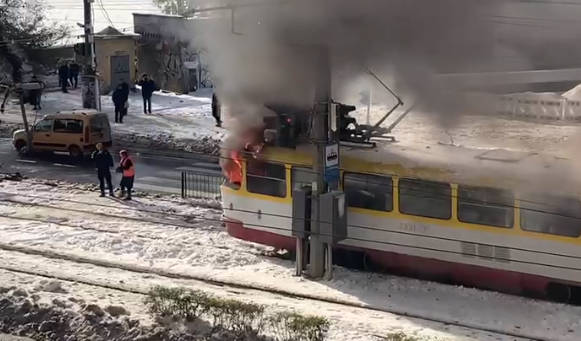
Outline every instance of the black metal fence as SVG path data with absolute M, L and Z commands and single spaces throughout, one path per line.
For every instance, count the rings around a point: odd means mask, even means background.
M 214 172 L 205 172 L 201 170 L 199 171 L 182 171 L 181 176 L 181 194 L 183 198 L 195 198 L 206 199 L 221 200 L 220 186 L 225 181 L 223 176 Z

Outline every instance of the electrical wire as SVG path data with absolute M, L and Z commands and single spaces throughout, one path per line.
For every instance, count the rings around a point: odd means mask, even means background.
M 111 25 L 112 26 L 114 27 L 115 26 L 112 21 L 108 13 L 103 4 L 103 2 L 102 0 L 98 0 L 99 3 L 101 8 L 102 12 Z

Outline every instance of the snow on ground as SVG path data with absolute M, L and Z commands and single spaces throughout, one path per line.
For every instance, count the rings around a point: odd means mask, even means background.
M 48 251 L 58 254 L 145 268 L 162 273 L 178 274 L 271 289 L 391 311 L 428 317 L 451 322 L 458 321 L 476 327 L 528 335 L 536 338 L 554 340 L 579 340 L 581 336 L 581 308 L 467 288 L 451 286 L 381 274 L 372 274 L 338 268 L 332 281 L 311 281 L 295 277 L 293 262 L 264 256 L 268 248 L 229 237 L 219 221 L 220 211 L 193 205 L 174 199 L 144 197 L 130 203 L 121 203 L 111 198 L 97 198 L 95 194 L 69 185 L 51 186 L 38 181 L 29 180 L 22 182 L 0 182 L 0 228 L 2 239 L 0 246 L 10 245 Z M 330 316 L 336 326 L 345 324 L 357 332 L 357 338 L 351 333 L 347 339 L 372 340 L 370 331 L 382 331 L 384 335 L 401 327 L 406 332 L 445 337 L 453 340 L 466 340 L 466 333 L 459 331 L 426 326 L 405 318 L 406 323 L 386 317 L 378 318 L 362 312 L 351 315 L 335 308 L 324 309 L 307 302 L 300 309 Z M 25 258 L 13 261 L 16 266 L 20 262 L 30 262 L 21 266 L 27 270 L 35 261 Z M 488 339 L 485 334 L 473 334 L 478 341 Z M 9 256 L 2 250 L 2 259 L 8 260 Z M 341 329 L 332 340 L 340 340 Z
M 114 107 L 110 96 L 102 96 L 102 111 L 108 114 L 110 119 L 114 136 L 118 143 L 135 143 L 143 145 L 167 145 L 180 143 L 190 145 L 193 150 L 201 152 L 210 152 L 217 147 L 226 132 L 224 129 L 215 127 L 215 121 L 211 114 L 212 89 L 203 89 L 191 95 L 179 95 L 172 93 L 155 92 L 152 99 L 152 114 L 144 115 L 141 93 L 130 93 L 128 116 L 124 118 L 124 124 L 116 124 L 114 117 Z M 44 94 L 42 100 L 42 110 L 37 113 L 33 111 L 27 106 L 27 115 L 30 123 L 40 120 L 43 115 L 63 111 L 82 110 L 80 90 L 76 89 L 68 93 L 56 92 L 49 92 Z M 3 122 L 14 123 L 22 123 L 20 109 L 17 103 L 12 103 L 7 106 L 6 114 L 0 117 Z

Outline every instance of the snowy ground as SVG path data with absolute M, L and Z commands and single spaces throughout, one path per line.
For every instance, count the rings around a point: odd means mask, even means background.
M 114 107 L 110 96 L 102 96 L 102 111 L 109 114 L 115 141 L 119 145 L 136 145 L 161 149 L 173 149 L 209 153 L 216 153 L 219 144 L 226 132 L 224 129 L 215 127 L 215 121 L 211 114 L 211 89 L 203 89 L 198 92 L 190 95 L 179 95 L 171 93 L 155 92 L 152 101 L 152 114 L 144 115 L 142 99 L 139 93 L 131 93 L 129 101 L 129 114 L 124 119 L 123 125 L 114 123 Z M 28 119 L 30 123 L 40 120 L 44 114 L 82 109 L 80 90 L 76 89 L 65 94 L 61 92 L 48 92 L 43 95 L 42 102 L 42 110 L 38 112 L 33 111 L 27 106 Z M 22 124 L 20 109 L 16 102 L 11 102 L 7 107 L 5 114 L 0 116 L 2 126 L 8 123 L 17 124 Z
M 420 337 L 438 337 L 444 340 L 512 340 L 516 338 L 483 330 L 527 336 L 532 339 L 553 340 L 581 340 L 581 308 L 466 288 L 450 286 L 381 274 L 372 274 L 337 268 L 334 280 L 317 282 L 295 277 L 293 262 L 266 256 L 268 248 L 229 237 L 219 222 L 221 211 L 172 198 L 142 197 L 128 204 L 107 198 L 97 198 L 95 194 L 76 186 L 61 184 L 57 187 L 37 180 L 28 180 L 23 182 L 0 182 L 0 248 L 1 268 L 47 274 L 61 280 L 106 285 L 113 288 L 123 286 L 141 293 L 154 284 L 174 284 L 202 289 L 218 294 L 266 304 L 275 309 L 285 309 L 326 316 L 333 322 L 329 340 L 380 340 L 375 336 L 400 331 Z M 0 273 L 0 286 L 23 285 L 29 280 L 33 287 L 38 279 L 9 271 Z M 125 305 L 133 317 L 141 315 L 144 309 L 127 298 Z M 461 328 L 427 320 L 443 321 L 451 324 L 460 323 L 477 329 Z M 225 283 L 223 287 L 207 284 L 208 279 Z M 243 285 L 250 288 L 228 289 L 229 284 Z M 298 295 L 301 299 L 276 294 L 269 291 Z M 100 301 L 87 295 L 86 300 Z M 419 319 L 404 316 L 424 317 Z

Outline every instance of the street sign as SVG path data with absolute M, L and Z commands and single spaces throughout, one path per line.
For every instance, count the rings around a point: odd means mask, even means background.
M 329 184 L 335 184 L 339 182 L 339 145 L 337 144 L 326 145 L 325 152 L 325 181 Z

